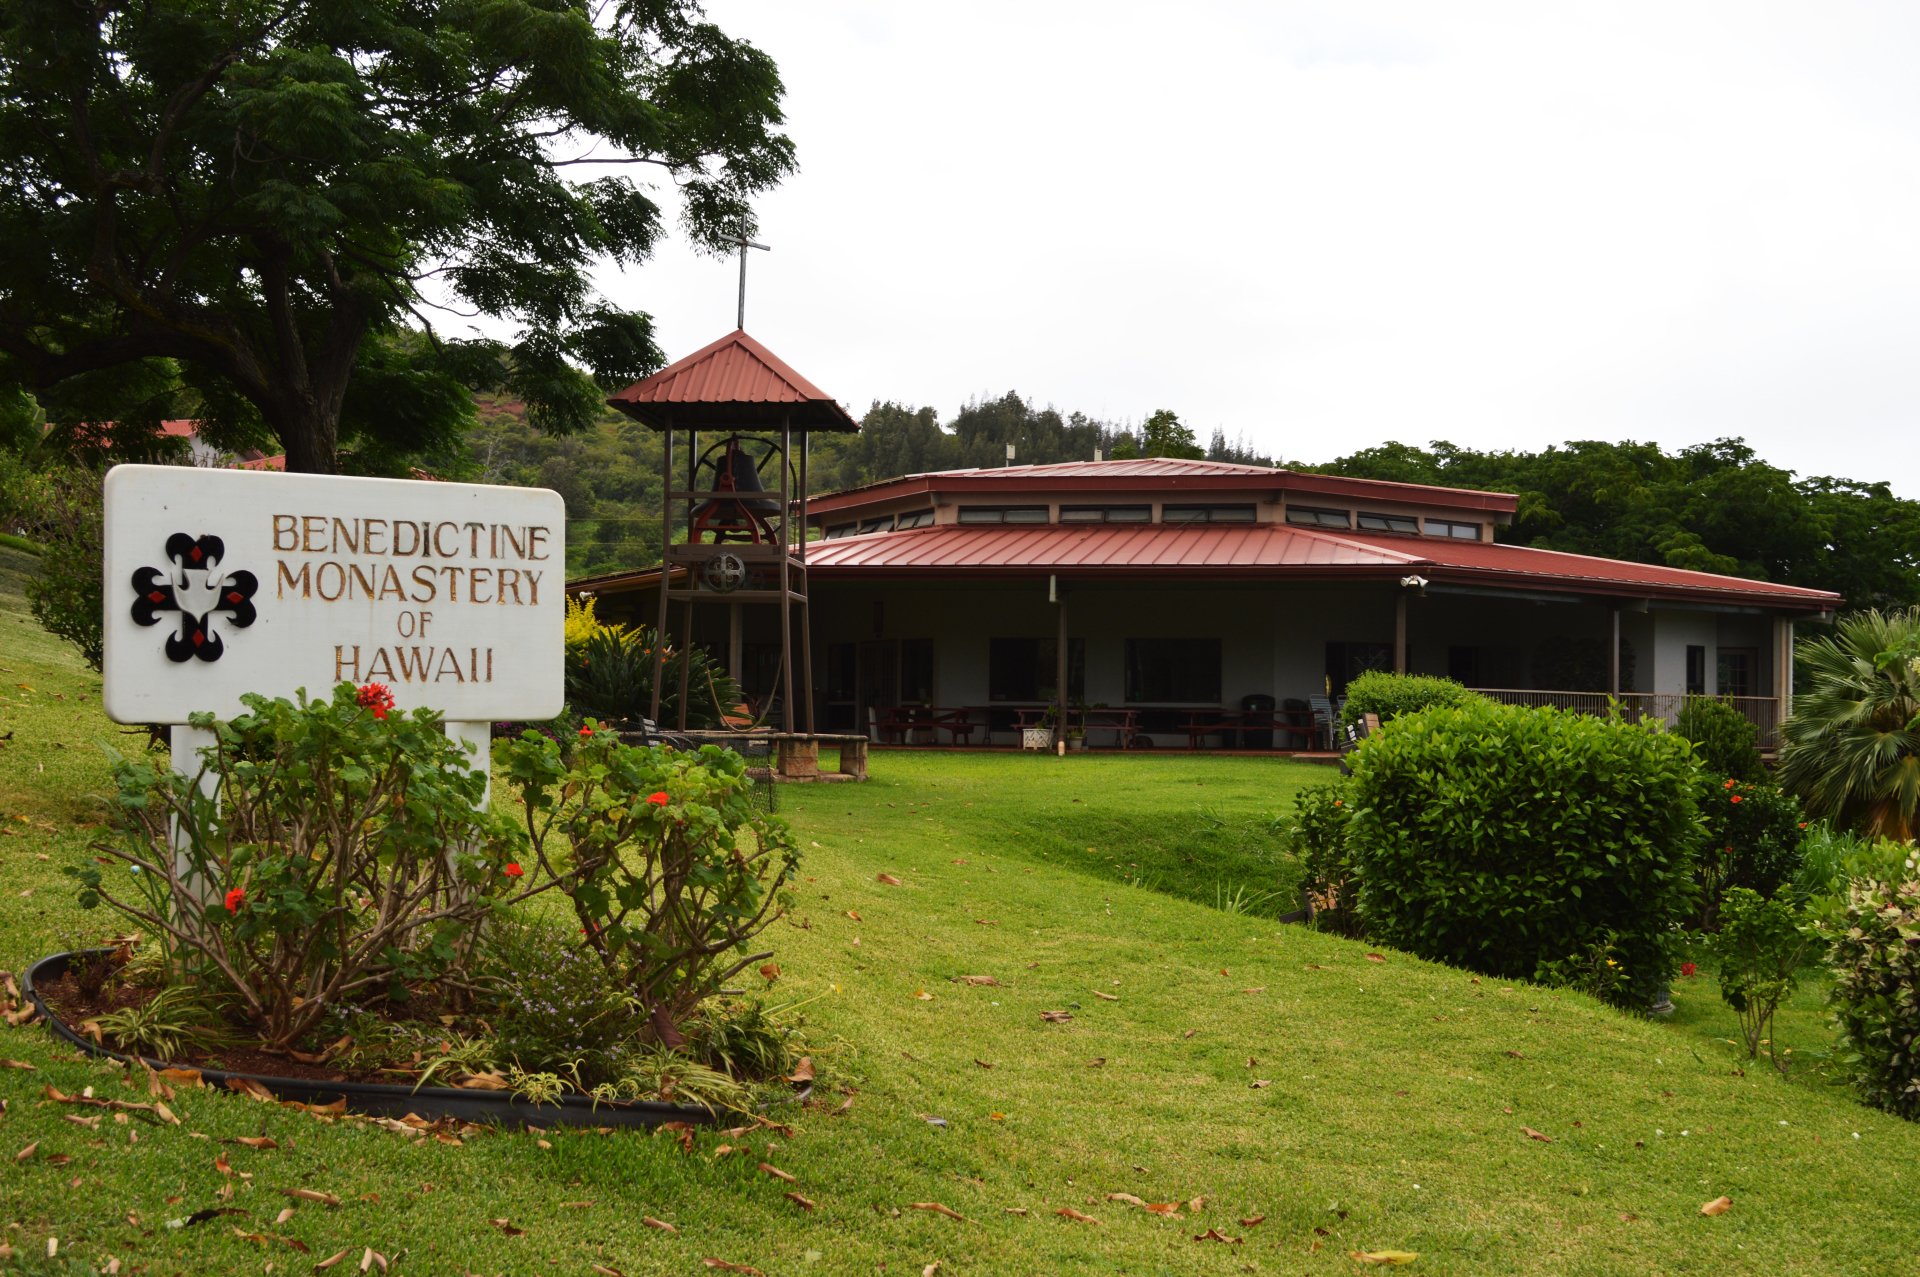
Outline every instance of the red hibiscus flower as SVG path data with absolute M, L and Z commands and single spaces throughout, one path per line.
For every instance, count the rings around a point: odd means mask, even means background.
M 225 896 L 225 907 L 229 913 L 236 913 L 245 899 L 245 892 L 243 888 L 236 887 L 228 891 Z
M 370 709 L 375 720 L 384 720 L 396 703 L 391 691 L 387 685 L 375 681 L 359 687 L 356 700 L 359 705 Z
M 1732 794 L 1729 799 L 1730 803 L 1736 804 L 1742 802 L 1742 796 L 1737 794 Z
M 503 872 L 509 877 L 516 878 L 521 877 L 524 871 L 518 863 L 510 862 L 505 867 Z
M 1683 977 L 1692 978 L 1696 973 L 1696 965 L 1692 962 L 1686 962 L 1681 965 L 1680 973 Z
M 589 738 L 594 734 L 593 729 L 589 726 L 582 726 L 579 730 L 578 735 L 583 738 Z
M 1734 778 L 1730 778 L 1725 781 L 1723 788 L 1730 789 L 1734 788 L 1736 784 L 1736 780 Z
M 649 804 L 662 806 L 667 805 L 670 800 L 668 794 L 663 791 L 652 793 L 646 800 Z

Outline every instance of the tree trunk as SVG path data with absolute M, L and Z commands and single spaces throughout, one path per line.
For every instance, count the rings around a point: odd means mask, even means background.
M 274 413 L 269 419 L 285 450 L 285 470 L 290 473 L 335 474 L 338 470 L 337 443 L 338 417 L 315 411 L 312 404 L 289 405 L 292 411 Z

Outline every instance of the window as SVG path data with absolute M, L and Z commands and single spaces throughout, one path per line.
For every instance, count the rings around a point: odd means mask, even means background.
M 1373 670 L 1391 671 L 1394 665 L 1392 644 L 1345 641 L 1337 641 L 1326 644 L 1326 677 L 1332 695 L 1343 696 L 1348 684 L 1362 673 Z
M 1053 639 L 1021 638 L 992 638 L 989 645 L 989 700 L 997 702 L 1047 702 L 1057 699 L 1057 642 Z M 1085 681 L 1085 640 L 1074 638 L 1069 640 L 1068 655 L 1069 698 L 1084 699 Z
M 1131 704 L 1155 703 L 1219 704 L 1221 692 L 1221 641 L 1217 638 L 1153 638 L 1125 640 L 1124 648 L 1126 701 Z
M 1163 523 L 1255 523 L 1254 505 L 1249 504 L 1221 505 L 1168 505 L 1163 506 L 1162 519 Z
M 896 530 L 902 530 L 930 526 L 934 524 L 934 511 L 930 509 L 922 509 L 901 514 L 896 521 Z
M 1447 677 L 1468 687 L 1480 686 L 1480 649 L 1472 646 L 1449 646 L 1447 650 Z
M 958 512 L 958 522 L 962 524 L 1044 524 L 1048 522 L 1048 506 L 961 506 Z
M 932 639 L 907 639 L 900 642 L 899 669 L 899 699 L 902 704 L 931 704 L 934 696 L 934 647 Z
M 1750 697 L 1758 695 L 1758 651 L 1752 648 L 1720 648 L 1717 653 L 1717 681 L 1718 693 L 1723 696 Z
M 1351 516 L 1348 511 L 1328 509 L 1288 506 L 1286 514 L 1286 522 L 1293 525 L 1343 529 L 1351 529 Z
M 823 539 L 834 539 L 853 535 L 855 531 L 855 524 L 841 524 L 827 527 L 823 534 Z
M 1417 534 L 1419 530 L 1418 520 L 1412 516 L 1363 511 L 1358 514 L 1358 529 L 1395 533 Z
M 1687 695 L 1705 695 L 1707 691 L 1706 682 L 1706 649 L 1704 645 L 1688 645 L 1686 649 L 1685 672 L 1685 691 Z
M 1147 505 L 1063 505 L 1060 509 L 1059 522 L 1064 523 L 1145 523 L 1151 521 L 1151 506 Z
M 1428 519 L 1423 522 L 1425 535 L 1477 541 L 1481 538 L 1481 524 L 1434 519 Z
M 891 530 L 894 521 L 891 515 L 867 519 L 860 522 L 857 528 L 857 534 L 863 535 L 875 532 Z

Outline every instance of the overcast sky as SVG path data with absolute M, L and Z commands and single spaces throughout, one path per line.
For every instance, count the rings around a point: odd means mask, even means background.
M 1014 390 L 1041 404 L 1134 424 L 1165 406 L 1206 437 L 1216 426 L 1286 460 L 1320 461 L 1386 440 L 1528 450 L 1575 438 L 1654 440 L 1669 448 L 1739 434 L 1770 461 L 1801 473 L 1889 480 L 1902 495 L 1920 498 L 1920 74 L 1920 5 L 1612 3 L 944 4 L 710 0 L 712 19 L 769 52 L 781 67 L 801 170 L 759 205 L 763 243 L 750 265 L 746 328 L 859 415 L 876 398 L 935 407 L 945 421 L 965 402 Z M 605 279 L 616 299 L 651 311 L 673 359 L 733 328 L 736 269 L 674 242 L 646 267 Z

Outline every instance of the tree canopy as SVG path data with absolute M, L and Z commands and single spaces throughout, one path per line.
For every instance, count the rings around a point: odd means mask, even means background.
M 593 286 L 592 267 L 644 261 L 664 234 L 668 214 L 628 166 L 650 166 L 677 187 L 686 233 L 709 249 L 753 225 L 747 201 L 793 170 L 793 146 L 780 132 L 782 81 L 768 56 L 703 20 L 691 0 L 109 0 L 0 0 L 0 238 L 33 249 L 0 255 L 0 389 L 32 389 L 54 421 L 80 416 L 87 381 L 133 366 L 171 360 L 210 441 L 236 447 L 278 440 L 293 471 L 334 471 L 347 444 L 359 469 L 393 469 L 396 457 L 447 443 L 474 418 L 469 387 L 504 387 L 540 429 L 565 431 L 595 419 L 603 390 L 661 366 L 648 315 L 609 304 Z M 436 337 L 434 308 L 517 327 L 510 340 Z
M 1504 542 L 1834 590 L 1853 608 L 1896 608 L 1920 602 L 1920 503 L 1896 497 L 1886 483 L 1824 477 L 1799 478 L 1760 459 L 1742 439 L 1721 439 L 1667 453 L 1653 443 L 1574 441 L 1533 452 L 1476 452 L 1439 440 L 1425 449 L 1389 442 L 1310 469 L 1359 477 L 1510 492 L 1519 498 L 1515 520 L 1497 535 Z

